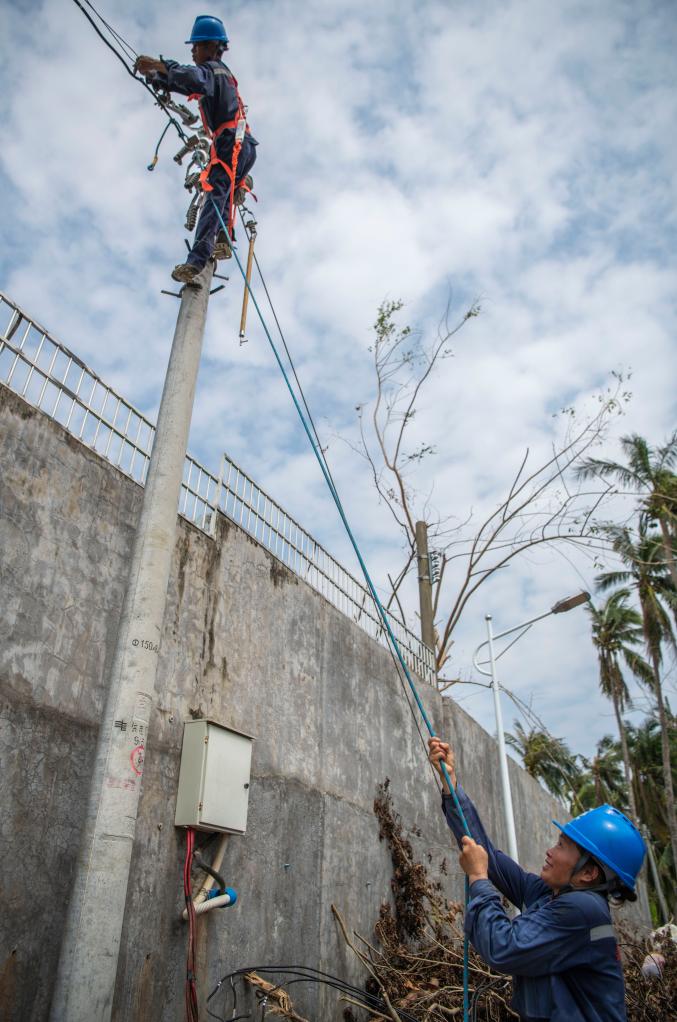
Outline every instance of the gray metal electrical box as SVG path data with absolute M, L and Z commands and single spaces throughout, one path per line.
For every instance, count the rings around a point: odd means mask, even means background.
M 200 830 L 234 833 L 244 833 L 246 829 L 253 737 L 210 720 L 185 721 L 175 819 L 175 826 L 192 827 Z

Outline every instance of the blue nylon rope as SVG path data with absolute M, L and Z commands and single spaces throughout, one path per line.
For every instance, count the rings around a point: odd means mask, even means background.
M 323 456 L 311 432 L 305 415 L 291 385 L 289 378 L 232 241 L 230 232 L 214 199 L 210 194 L 210 198 L 226 236 L 231 240 L 231 249 L 282 375 L 304 429 L 336 506 L 359 563 L 369 590 L 382 620 L 393 650 L 402 669 L 431 738 L 437 737 L 402 654 L 399 644 L 392 630 L 386 611 L 381 602 L 346 516 L 338 493 L 325 465 Z M 469 962 L 468 939 L 464 936 L 463 969 L 463 1000 L 464 1022 L 469 1022 Z M 440 763 L 441 771 L 452 798 L 466 835 L 472 837 L 467 821 L 456 792 L 444 763 Z M 465 883 L 465 898 L 467 906 L 469 895 L 469 882 L 466 874 Z

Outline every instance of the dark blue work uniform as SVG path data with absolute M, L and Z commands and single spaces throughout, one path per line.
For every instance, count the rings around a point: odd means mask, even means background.
M 238 103 L 236 82 L 228 68 L 219 59 L 200 65 L 182 65 L 175 61 L 162 58 L 168 74 L 154 74 L 153 81 L 172 92 L 186 96 L 198 94 L 202 97 L 200 103 L 210 130 L 215 131 L 222 123 L 236 119 Z M 227 224 L 231 182 L 223 167 L 217 164 L 210 169 L 209 182 L 213 188 L 203 205 L 196 229 L 195 240 L 187 261 L 201 269 L 211 256 L 220 224 L 217 214 L 209 197 L 213 198 Z M 245 177 L 255 162 L 257 141 L 246 132 L 239 154 L 236 173 L 238 181 Z M 215 142 L 218 157 L 231 167 L 236 129 L 225 129 Z
M 488 852 L 488 879 L 472 883 L 464 930 L 474 948 L 493 969 L 513 976 L 513 1008 L 527 1022 L 625 1022 L 626 1015 L 623 977 L 607 899 L 600 893 L 571 890 L 558 896 L 536 875 L 526 872 L 507 855 L 493 846 L 471 801 L 459 785 L 456 790 L 472 836 Z M 460 844 L 464 831 L 451 796 L 444 795 L 443 807 L 447 821 Z M 505 912 L 498 891 L 523 913 L 512 920 Z

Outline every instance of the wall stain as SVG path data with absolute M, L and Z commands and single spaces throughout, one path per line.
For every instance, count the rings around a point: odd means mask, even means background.
M 153 976 L 155 963 L 150 952 L 145 955 L 134 991 L 133 1000 L 133 1012 L 132 1019 L 139 1022 L 143 1022 L 154 1017 L 156 993 L 153 983 Z
M 298 578 L 292 573 L 290 569 L 275 559 L 271 558 L 270 569 L 270 577 L 275 587 L 280 587 L 284 584 L 298 584 Z
M 218 599 L 218 590 L 216 585 L 217 577 L 220 566 L 220 548 L 215 544 L 208 546 L 207 566 L 205 577 L 205 586 L 206 596 L 201 659 L 207 670 L 216 666 L 214 658 L 215 634 L 215 621 Z
M 180 613 L 185 588 L 186 574 L 186 569 L 189 557 L 189 536 L 182 531 L 179 535 L 178 547 L 179 545 L 179 559 L 177 577 L 177 586 L 178 592 L 174 630 L 175 636 L 178 632 Z
M 0 389 L 0 407 L 5 406 L 9 408 L 24 421 L 45 414 L 40 412 L 5 386 Z
M 17 956 L 17 948 L 13 948 L 5 960 L 0 971 L 0 1022 L 9 1022 L 12 1016 L 12 1009 L 15 1004 L 16 996 L 17 965 L 18 961 Z

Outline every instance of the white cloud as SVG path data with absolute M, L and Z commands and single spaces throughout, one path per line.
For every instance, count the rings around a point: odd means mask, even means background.
M 388 512 L 377 504 L 365 466 L 331 436 L 354 435 L 354 406 L 368 396 L 372 382 L 367 347 L 378 303 L 386 296 L 404 298 L 408 320 L 433 333 L 451 285 L 459 314 L 478 295 L 485 309 L 452 343 L 456 354 L 427 392 L 411 440 L 431 439 L 439 451 L 420 483 L 438 506 L 461 517 L 495 507 L 527 445 L 538 455 L 552 441 L 554 409 L 592 395 L 613 367 L 632 365 L 634 399 L 618 431 L 638 430 L 657 442 L 674 426 L 675 330 L 674 277 L 676 149 L 675 24 L 670 6 L 650 1 L 546 4 L 534 0 L 397 3 L 259 1 L 230 5 L 231 57 L 260 147 L 254 174 L 259 228 L 257 252 L 346 504 L 379 584 L 397 565 L 398 536 Z M 176 300 L 159 295 L 173 264 L 183 258 L 183 175 L 170 159 L 179 144 L 168 135 L 155 172 L 145 171 L 164 121 L 147 96 L 97 39 L 75 6 L 46 0 L 36 13 L 43 30 L 28 37 L 20 8 L 2 10 L 2 94 L 9 99 L 0 167 L 7 194 L 4 225 L 12 246 L 1 261 L 4 289 L 126 395 L 149 412 L 157 406 L 176 310 Z M 355 565 L 252 308 L 246 346 L 237 343 L 242 284 L 233 261 L 222 269 L 232 281 L 212 302 L 190 448 L 215 472 L 224 447 L 331 550 Z M 506 659 L 506 678 L 525 698 L 532 691 L 550 728 L 586 752 L 611 723 L 596 692 L 595 664 L 581 611 L 532 632 Z M 468 672 L 473 645 L 483 637 L 483 610 L 492 609 L 498 627 L 538 612 L 573 587 L 588 568 L 541 554 L 498 576 L 469 607 L 454 649 L 453 671 Z M 126 0 L 102 11 L 138 50 L 189 59 L 184 42 L 198 8 L 156 0 L 140 6 Z M 480 692 L 467 705 L 489 724 L 492 714 Z

